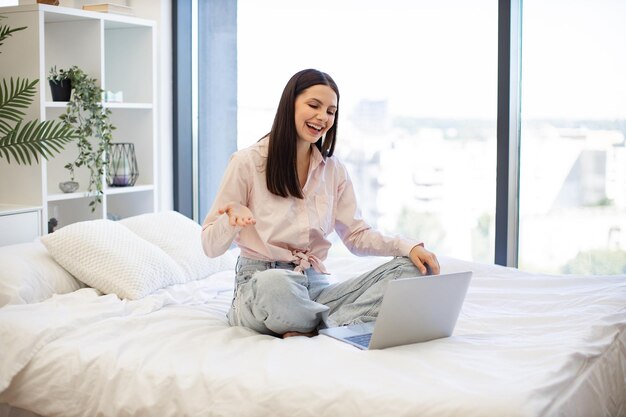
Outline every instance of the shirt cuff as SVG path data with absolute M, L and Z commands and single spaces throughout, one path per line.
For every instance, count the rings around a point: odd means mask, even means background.
M 228 248 L 230 246 L 236 235 L 242 228 L 241 226 L 231 226 L 227 215 L 222 215 L 215 220 L 212 224 L 207 224 L 203 225 L 203 230 L 201 234 L 202 243 L 205 254 L 210 257 L 216 257 L 222 255 Z
M 399 256 L 403 256 L 408 257 L 410 253 L 411 250 L 416 246 L 424 246 L 423 242 L 416 241 L 412 240 L 402 240 L 399 245 L 399 249 L 400 253 Z
M 219 231 L 220 235 L 224 235 L 228 236 L 233 237 L 244 227 L 237 225 L 232 227 L 229 222 L 229 218 L 228 214 L 224 213 L 224 214 L 220 215 L 214 223 L 214 227 L 215 225 Z

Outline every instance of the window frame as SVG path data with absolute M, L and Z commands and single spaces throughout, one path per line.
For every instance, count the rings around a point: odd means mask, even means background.
M 174 57 L 173 103 L 174 121 L 173 143 L 174 155 L 174 209 L 196 220 L 208 210 L 207 206 L 214 199 L 218 184 L 230 155 L 237 147 L 237 131 L 236 102 L 237 98 L 236 23 L 237 3 L 229 0 L 209 0 L 205 2 L 174 0 L 172 14 Z M 519 207 L 519 179 L 520 115 L 522 0 L 498 0 L 498 64 L 497 97 L 497 163 L 496 184 L 495 263 L 511 267 L 518 266 Z M 234 18 L 234 26 L 230 27 L 234 41 L 234 58 L 220 59 L 219 64 L 211 65 L 210 53 L 217 54 L 209 47 L 218 35 L 223 41 L 224 27 L 219 31 L 212 28 L 211 21 L 200 31 L 197 24 L 192 24 L 192 16 L 206 15 L 207 12 L 230 21 Z M 194 73 L 204 75 L 213 80 L 226 75 L 226 83 L 220 83 L 219 95 L 204 87 L 201 92 L 193 93 Z M 211 123 L 198 124 L 198 115 L 202 114 L 203 108 L 208 109 L 207 117 L 216 121 L 223 109 L 227 109 L 224 129 L 219 132 L 211 131 Z M 204 77 L 198 75 L 194 84 L 199 88 L 209 85 Z M 197 59 L 193 59 L 192 45 L 208 47 L 203 51 L 198 48 Z M 209 62 L 208 68 L 198 70 L 196 62 Z M 206 102 L 198 110 L 194 113 L 198 100 Z M 220 141 L 214 140 L 216 133 L 220 133 Z M 199 6 L 208 8 L 203 11 L 197 11 Z M 226 142 L 223 137 L 231 137 Z

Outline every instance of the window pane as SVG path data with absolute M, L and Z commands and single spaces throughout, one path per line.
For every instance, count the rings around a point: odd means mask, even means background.
M 435 252 L 466 259 L 492 262 L 495 208 L 497 48 L 497 3 L 486 0 L 473 1 L 451 0 L 433 2 L 352 0 L 321 0 L 314 3 L 285 0 L 238 0 L 238 144 L 240 148 L 251 144 L 269 131 L 280 95 L 287 80 L 296 72 L 305 68 L 317 68 L 330 74 L 338 84 L 341 94 L 337 154 L 346 164 L 356 188 L 363 215 L 371 224 L 388 233 L 399 233 L 422 240 Z
M 521 169 L 520 208 L 520 268 L 544 272 L 613 274 L 626 272 L 626 151 L 624 139 L 626 128 L 626 60 L 624 49 L 626 42 L 626 3 L 620 0 L 524 0 L 523 21 Z

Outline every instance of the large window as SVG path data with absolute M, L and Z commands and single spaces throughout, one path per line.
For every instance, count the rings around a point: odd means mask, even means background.
M 398 233 L 424 240 L 429 248 L 443 254 L 476 261 L 493 262 L 496 156 L 497 4 L 489 0 L 420 2 L 402 0 L 376 1 L 320 0 L 314 3 L 285 0 L 238 0 L 237 29 L 238 148 L 247 147 L 269 131 L 282 89 L 291 75 L 304 68 L 316 68 L 329 73 L 338 84 L 341 92 L 338 146 L 337 154 L 347 165 L 356 188 L 364 217 L 373 225 L 388 233 Z
M 626 44 L 626 2 L 619 0 L 525 0 L 523 5 L 522 74 L 522 127 L 521 132 L 519 265 L 521 269 L 560 273 L 588 273 L 605 274 L 626 273 L 626 54 L 623 49 Z

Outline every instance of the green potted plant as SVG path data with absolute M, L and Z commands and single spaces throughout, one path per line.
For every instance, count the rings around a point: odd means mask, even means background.
M 71 79 L 72 75 L 62 69 L 57 71 L 56 66 L 53 66 L 50 70 L 48 77 L 48 79 L 51 91 L 51 94 L 53 101 L 69 101 L 71 96 L 72 86 Z
M 40 155 L 47 159 L 62 150 L 66 144 L 75 138 L 73 129 L 66 124 L 52 120 L 43 121 L 35 120 L 24 122 L 25 113 L 21 110 L 27 108 L 33 103 L 37 88 L 38 79 L 32 80 L 16 78 L 15 80 L 11 77 L 9 81 L 2 79 L 0 86 L 0 158 L 6 159 L 7 163 L 11 163 L 12 156 L 18 164 L 31 165 L 34 161 L 38 164 Z M 14 33 L 26 29 L 27 27 L 12 28 L 7 25 L 0 25 L 0 45 Z M 0 21 L 6 17 L 0 16 Z
M 67 105 L 66 110 L 60 117 L 63 123 L 69 128 L 76 132 L 77 138 L 78 155 L 74 161 L 64 165 L 70 175 L 71 181 L 73 181 L 76 168 L 84 167 L 89 170 L 88 192 L 94 193 L 94 199 L 88 204 L 94 212 L 96 205 L 102 201 L 103 187 L 103 180 L 108 162 L 108 155 L 112 138 L 112 131 L 116 128 L 110 121 L 111 110 L 103 108 L 102 101 L 103 90 L 99 87 L 96 79 L 87 75 L 84 71 L 76 66 L 72 66 L 68 69 L 57 71 L 55 66 L 50 69 L 49 80 L 58 79 L 62 74 L 70 80 L 72 87 L 72 93 Z

